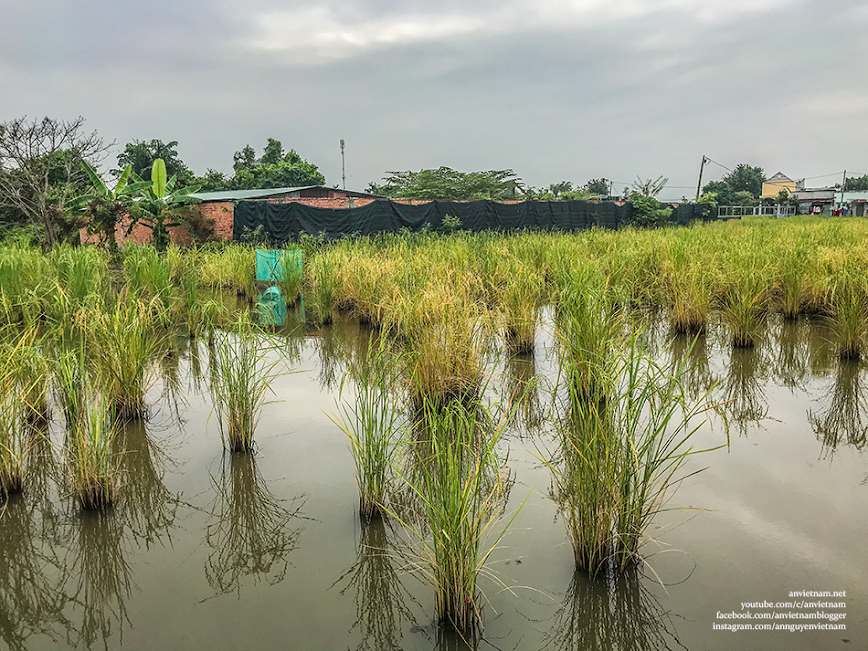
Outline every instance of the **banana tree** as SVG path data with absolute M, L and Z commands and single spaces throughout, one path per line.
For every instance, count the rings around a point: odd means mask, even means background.
M 191 195 L 199 190 L 201 186 L 190 186 L 176 189 L 176 176 L 167 179 L 165 162 L 158 158 L 153 163 L 151 174 L 151 182 L 144 182 L 135 172 L 131 175 L 137 185 L 142 182 L 146 184 L 141 195 L 135 202 L 131 211 L 132 221 L 127 231 L 127 235 L 137 223 L 152 230 L 154 246 L 160 251 L 165 251 L 171 241 L 168 228 L 184 225 L 189 221 L 185 208 L 191 204 L 199 203 L 200 199 Z
M 91 187 L 88 192 L 75 198 L 70 205 L 72 209 L 85 215 L 87 222 L 87 233 L 93 235 L 98 235 L 101 243 L 113 252 L 117 251 L 116 231 L 117 225 L 125 215 L 130 213 L 134 198 L 140 194 L 151 183 L 142 181 L 130 183 L 133 168 L 129 164 L 122 172 L 117 181 L 114 188 L 110 188 L 91 165 L 82 159 L 81 166 L 90 179 Z

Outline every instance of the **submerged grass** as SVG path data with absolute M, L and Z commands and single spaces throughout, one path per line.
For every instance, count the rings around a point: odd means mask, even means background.
M 359 510 L 362 517 L 369 521 L 385 514 L 385 506 L 396 444 L 396 436 L 400 427 L 403 411 L 394 390 L 401 373 L 401 359 L 388 349 L 385 338 L 376 345 L 370 342 L 366 360 L 353 375 L 356 389 L 355 403 L 340 402 L 338 416 L 330 418 L 348 437 L 355 465 L 357 482 L 359 490 Z
M 610 569 L 620 572 L 638 560 L 644 533 L 654 516 L 662 510 L 671 492 L 686 475 L 679 475 L 690 455 L 695 454 L 691 440 L 697 428 L 691 423 L 702 410 L 699 402 L 688 404 L 681 381 L 685 368 L 682 363 L 673 371 L 657 364 L 644 354 L 638 334 L 633 334 L 623 349 L 616 351 L 605 401 L 591 400 L 571 385 L 566 400 L 561 396 L 561 414 L 555 420 L 560 442 L 560 454 L 548 462 L 554 478 L 553 495 L 563 514 L 568 536 L 573 547 L 576 567 L 593 575 Z M 561 376 L 570 377 L 577 373 L 568 367 L 576 362 L 569 356 L 563 356 Z
M 397 471 L 419 506 L 423 517 L 421 526 L 412 524 L 407 516 L 395 515 L 415 542 L 417 561 L 415 568 L 434 587 L 438 620 L 460 632 L 466 639 L 476 637 L 481 621 L 481 609 L 478 580 L 491 553 L 501 539 L 512 520 L 496 535 L 493 530 L 495 522 L 501 514 L 501 501 L 505 488 L 504 478 L 505 468 L 496 455 L 495 449 L 507 420 L 506 415 L 495 428 L 488 430 L 484 411 L 479 401 L 453 400 L 445 404 L 425 397 L 419 415 L 419 423 L 427 434 L 425 441 L 417 441 L 412 433 L 408 433 L 408 442 L 417 472 Z M 491 546 L 484 546 L 487 537 L 495 539 Z
M 272 392 L 271 383 L 284 371 L 281 359 L 269 360 L 269 356 L 276 348 L 269 338 L 255 328 L 248 318 L 242 317 L 237 321 L 233 332 L 225 331 L 216 336 L 212 352 L 212 374 L 210 386 L 219 428 L 224 446 L 233 452 L 249 452 L 253 450 L 255 429 L 268 394 Z

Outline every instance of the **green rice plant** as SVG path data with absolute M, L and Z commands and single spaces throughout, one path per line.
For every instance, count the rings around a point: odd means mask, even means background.
M 305 291 L 306 303 L 315 323 L 326 325 L 332 323 L 335 310 L 337 306 L 338 288 L 337 276 L 339 268 L 337 256 L 334 251 L 328 250 L 310 260 L 309 269 L 308 287 Z
M 28 447 L 27 427 L 25 417 L 24 404 L 22 398 L 13 388 L 12 378 L 7 377 L 3 384 L 0 396 L 0 500 L 5 500 L 11 495 L 19 492 L 23 489 L 25 478 L 25 461 L 27 457 Z
M 62 245 L 52 250 L 49 259 L 57 271 L 57 275 L 59 282 L 59 289 L 67 295 L 69 305 L 74 310 L 83 306 L 91 296 L 103 297 L 108 289 L 108 257 L 104 250 L 96 247 L 74 247 L 67 245 Z
M 301 294 L 303 278 L 303 267 L 296 264 L 296 258 L 291 255 L 284 255 L 282 259 L 283 273 L 283 278 L 278 283 L 279 286 L 288 306 L 293 306 L 298 300 Z M 303 253 L 299 250 L 286 249 L 287 253 L 295 253 L 300 256 Z
M 698 257 L 699 250 L 690 250 L 674 247 L 670 255 L 663 263 L 663 284 L 670 311 L 670 317 L 673 329 L 677 333 L 696 333 L 704 330 L 707 324 L 708 315 L 712 305 L 714 287 L 710 269 L 710 261 L 707 256 Z
M 613 379 L 605 406 L 598 404 L 572 390 L 563 405 L 561 417 L 554 418 L 561 445 L 559 457 L 547 462 L 553 473 L 553 496 L 561 509 L 577 567 L 593 575 L 608 570 L 622 572 L 638 560 L 644 533 L 656 514 L 662 511 L 673 489 L 685 478 L 695 473 L 679 475 L 690 456 L 699 452 L 693 448 L 691 440 L 698 428 L 691 423 L 703 411 L 701 400 L 688 405 L 681 383 L 684 364 L 673 371 L 651 360 L 643 353 L 638 335 L 634 334 L 612 368 Z
M 731 334 L 733 347 L 752 348 L 757 341 L 763 328 L 770 301 L 771 289 L 771 279 L 767 269 L 757 267 L 748 260 L 743 259 L 729 272 L 733 277 L 722 289 L 722 295 L 719 300 L 721 317 Z
M 78 417 L 72 422 L 72 429 L 67 431 L 67 465 L 70 471 L 70 480 L 79 504 L 86 510 L 104 510 L 112 505 L 116 497 L 119 463 L 114 451 L 115 431 L 114 405 L 104 397 L 85 393 L 84 403 L 77 406 Z
M 506 334 L 505 339 L 508 347 L 514 352 L 522 354 L 533 354 L 536 331 L 543 302 L 546 295 L 546 287 L 544 277 L 527 264 L 516 264 L 505 281 L 500 291 L 500 300 L 506 322 Z
M 368 522 L 383 515 L 396 441 L 396 433 L 401 425 L 402 410 L 393 390 L 402 372 L 400 357 L 390 353 L 384 338 L 378 345 L 370 343 L 365 363 L 360 366 L 355 376 L 356 398 L 352 404 L 345 400 L 338 403 L 338 415 L 330 418 L 348 438 L 353 456 L 359 490 L 359 512 Z M 340 387 L 343 394 L 344 381 Z
M 211 391 L 223 445 L 233 452 L 243 453 L 253 451 L 255 429 L 268 393 L 273 392 L 270 385 L 284 370 L 280 359 L 268 360 L 269 353 L 275 351 L 275 346 L 265 335 L 258 332 L 247 318 L 240 317 L 236 324 L 234 333 L 224 332 L 215 338 L 212 363 Z
M 566 373 L 565 380 L 569 390 L 594 402 L 604 401 L 611 390 L 611 365 L 623 337 L 624 315 L 615 305 L 607 289 L 607 282 L 591 270 L 585 269 L 573 275 L 573 283 L 561 290 L 556 317 L 556 333 L 562 357 L 561 370 Z
M 135 419 L 146 417 L 145 396 L 155 380 L 158 363 L 166 353 L 166 333 L 155 324 L 154 314 L 159 303 L 158 298 L 150 301 L 128 299 L 116 301 L 115 305 L 104 310 L 94 309 L 87 316 L 86 328 L 91 347 L 88 352 L 92 354 L 95 378 L 105 390 L 107 398 L 114 401 L 117 416 L 122 419 Z
M 868 339 L 868 290 L 864 272 L 855 269 L 844 271 L 829 281 L 826 316 L 840 359 L 859 360 Z
M 171 307 L 171 302 L 173 291 L 172 270 L 164 257 L 152 246 L 131 245 L 126 247 L 123 262 L 124 274 L 127 284 L 128 291 L 133 295 L 137 295 L 158 302 L 162 311 L 168 313 Z
M 455 629 L 466 639 L 475 637 L 480 621 L 481 610 L 478 580 L 490 555 L 501 539 L 515 515 L 498 534 L 494 533 L 495 523 L 502 513 L 501 500 L 505 490 L 505 468 L 496 455 L 495 449 L 508 419 L 506 415 L 492 431 L 486 431 L 488 421 L 479 414 L 483 409 L 477 399 L 454 400 L 442 405 L 438 398 L 425 396 L 420 411 L 420 420 L 428 436 L 421 445 L 408 431 L 408 445 L 414 458 L 416 471 L 412 473 L 395 468 L 422 512 L 422 524 L 413 525 L 409 517 L 390 512 L 404 527 L 413 541 L 417 560 L 413 567 L 434 587 L 437 617 L 442 623 Z M 485 542 L 488 537 L 495 539 L 489 547 Z

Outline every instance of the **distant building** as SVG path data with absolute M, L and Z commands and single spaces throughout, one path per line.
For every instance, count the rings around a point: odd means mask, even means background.
M 760 199 L 774 199 L 778 197 L 779 193 L 783 190 L 792 195 L 796 189 L 796 182 L 780 172 L 775 175 L 763 182 L 761 195 Z

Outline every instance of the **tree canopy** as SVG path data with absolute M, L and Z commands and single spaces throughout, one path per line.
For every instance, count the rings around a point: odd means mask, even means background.
M 233 155 L 234 178 L 226 180 L 226 188 L 233 189 L 295 187 L 325 184 L 325 178 L 319 171 L 317 166 L 304 160 L 294 149 L 285 153 L 282 144 L 279 140 L 269 138 L 261 158 L 257 159 L 253 148 L 249 144 Z M 218 180 L 217 174 L 209 169 L 209 176 L 203 185 L 213 186 Z
M 460 172 L 448 167 L 442 167 L 435 169 L 424 169 L 417 172 L 413 171 L 388 172 L 383 184 L 370 183 L 368 190 L 375 194 L 399 198 L 413 198 L 455 200 L 500 199 L 513 198 L 523 186 L 521 179 L 511 169 L 468 172 Z
M 719 181 L 712 181 L 703 186 L 702 190 L 703 194 L 712 193 L 717 194 L 717 204 L 722 205 L 755 205 L 755 203 L 748 203 L 748 194 L 754 199 L 758 200 L 762 192 L 762 186 L 765 179 L 765 172 L 761 167 L 740 163 Z
M 194 174 L 180 158 L 177 151 L 178 141 L 164 142 L 158 139 L 154 139 L 147 141 L 135 140 L 125 145 L 124 151 L 118 155 L 118 168 L 111 171 L 114 176 L 118 177 L 126 166 L 130 165 L 133 173 L 145 180 L 151 180 L 151 172 L 154 162 L 158 159 L 163 159 L 168 176 L 175 176 L 181 185 L 190 185 L 194 180 Z
M 864 192 L 868 191 L 868 174 L 862 176 L 846 178 L 844 190 L 846 191 L 859 192 Z

